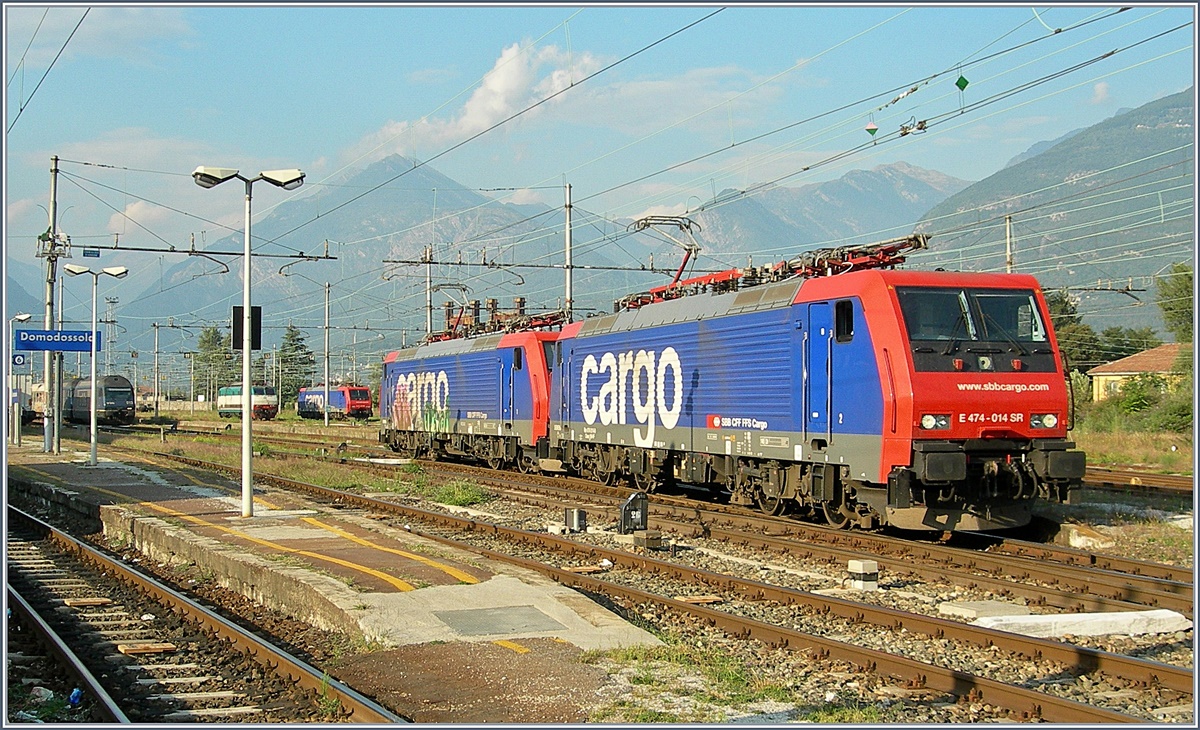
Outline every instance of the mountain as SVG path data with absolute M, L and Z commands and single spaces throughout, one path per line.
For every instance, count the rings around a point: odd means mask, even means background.
M 924 211 L 950 195 L 966 187 L 968 182 L 899 162 L 866 170 L 854 170 L 835 180 L 798 187 L 773 187 L 749 197 L 738 197 L 737 191 L 724 191 L 716 199 L 733 201 L 704 211 L 691 217 L 703 228 L 697 239 L 706 255 L 735 260 L 738 265 L 745 265 L 744 255 L 754 254 L 759 263 L 790 256 L 806 250 L 853 243 L 866 243 L 907 234 Z
M 1006 245 L 1006 216 L 1011 216 L 1014 271 L 1036 274 L 1044 289 L 1068 288 L 1086 322 L 1099 330 L 1114 326 L 1140 327 L 1148 325 L 1165 332 L 1155 300 L 1154 275 L 1176 261 L 1191 261 L 1195 252 L 1193 183 L 1195 122 L 1194 93 L 1192 88 L 1115 116 L 1070 135 L 1036 155 L 1012 165 L 946 198 L 923 215 L 915 230 L 932 234 L 929 252 L 909 259 L 915 266 L 987 271 L 1005 271 Z
M 256 251 L 285 257 L 254 259 L 253 302 L 264 309 L 265 341 L 275 342 L 288 324 L 312 328 L 323 324 L 323 283 L 330 280 L 332 326 L 372 327 L 381 332 L 408 326 L 413 339 L 423 334 L 425 323 L 425 265 L 383 264 L 384 260 L 419 262 L 427 245 L 434 248 L 434 264 L 432 282 L 443 286 L 434 296 L 434 329 L 443 328 L 443 302 L 498 299 L 501 308 L 511 308 L 514 297 L 525 297 L 529 311 L 556 309 L 563 305 L 563 209 L 500 203 L 463 186 L 426 165 L 395 155 L 326 185 L 311 195 L 281 204 L 252 227 Z M 751 253 L 763 263 L 813 248 L 853 241 L 865 242 L 907 233 L 925 210 L 970 183 L 901 163 L 850 172 L 838 180 L 795 188 L 777 187 L 697 214 L 698 242 L 708 268 L 744 265 Z M 573 219 L 575 309 L 582 314 L 611 310 L 614 299 L 667 282 L 682 260 L 683 248 L 656 236 L 624 237 L 631 220 L 599 222 L 579 210 Z M 162 272 L 160 280 L 133 299 L 141 311 L 185 312 L 210 323 L 228 321 L 231 306 L 241 304 L 241 257 L 193 256 Z M 197 248 L 199 252 L 240 252 L 243 244 L 239 233 Z M 302 261 L 299 255 L 322 256 L 327 251 L 338 260 Z M 650 268 L 652 261 L 658 272 L 612 270 Z M 504 268 L 512 263 L 546 268 Z M 372 191 L 362 203 L 354 199 Z
M 40 277 L 32 278 L 27 275 L 21 276 L 22 270 L 15 271 L 10 265 L 7 275 L 5 295 L 10 317 L 20 313 L 31 313 L 33 317 L 25 327 L 33 327 L 35 323 L 39 329 L 44 321 L 45 303 L 42 298 L 31 295 L 21 282 L 23 280 L 27 283 L 40 283 L 39 278 L 44 282 L 45 277 L 44 272 Z
M 1033 145 L 1024 152 L 1011 159 L 1004 167 L 1007 168 L 1031 158 L 1072 137 L 1086 128 L 1078 128 L 1067 133 L 1051 141 L 1039 141 Z M 1116 112 L 1115 116 L 1119 116 L 1133 110 L 1129 108 L 1123 107 Z

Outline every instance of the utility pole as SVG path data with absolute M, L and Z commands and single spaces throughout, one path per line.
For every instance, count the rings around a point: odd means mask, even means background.
M 156 322 L 151 325 L 154 329 L 154 372 L 153 376 L 154 380 L 153 387 L 154 409 L 154 417 L 157 423 L 159 416 L 159 339 L 159 324 Z
M 427 335 L 433 334 L 433 304 L 432 295 L 433 291 L 432 278 L 433 246 L 431 243 L 426 249 L 425 253 L 426 269 L 426 313 L 427 324 L 426 331 Z
M 324 425 L 329 426 L 329 395 L 330 391 L 329 380 L 329 303 L 330 285 L 327 281 L 325 284 L 324 335 L 324 398 L 323 402 L 324 420 Z
M 111 354 L 117 342 L 117 335 L 115 313 L 115 308 L 119 301 L 119 297 L 105 297 L 106 307 L 106 315 L 107 333 L 104 341 L 105 345 L 105 375 L 111 371 Z
M 1011 215 L 1005 215 L 1006 233 L 1006 273 L 1013 273 L 1013 267 L 1014 263 L 1013 258 L 1011 226 L 1012 220 Z
M 55 410 L 53 431 L 54 453 L 61 454 L 62 413 L 65 373 L 64 361 L 66 355 L 62 352 L 53 353 L 55 363 L 54 386 L 58 399 L 58 406 Z M 65 306 L 65 277 L 58 277 L 59 285 L 57 315 L 57 329 L 62 331 Z M 77 351 L 76 377 L 80 377 L 82 371 L 81 362 L 82 353 Z
M 52 330 L 54 326 L 55 303 L 54 298 L 54 285 L 57 278 L 57 259 L 70 257 L 70 239 L 61 235 L 57 228 L 57 192 L 58 156 L 52 156 L 48 230 L 38 238 L 37 256 L 46 259 L 47 265 L 44 326 L 46 330 Z M 43 353 L 43 383 L 47 392 L 46 409 L 43 415 L 43 452 L 61 453 L 61 444 L 54 437 L 57 430 L 61 393 L 54 376 L 56 370 L 61 372 L 61 354 L 49 351 Z
M 568 324 L 572 321 L 573 299 L 573 271 L 572 248 L 572 215 L 571 184 L 566 184 L 565 189 L 565 224 L 564 228 L 565 242 L 565 320 Z

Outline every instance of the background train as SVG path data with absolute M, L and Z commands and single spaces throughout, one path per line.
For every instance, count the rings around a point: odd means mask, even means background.
M 355 385 L 344 385 L 336 387 L 330 386 L 328 390 L 329 397 L 328 408 L 331 417 L 342 419 L 348 418 L 363 419 L 371 418 L 373 411 L 372 397 L 368 388 Z M 297 412 L 303 418 L 324 419 L 325 395 L 326 391 L 324 385 L 310 387 L 303 387 L 299 390 L 296 404 Z
M 409 456 L 470 458 L 498 467 L 576 474 L 610 483 L 626 479 L 646 492 L 683 482 L 728 492 L 730 501 L 777 515 L 789 511 L 821 516 L 833 526 L 980 531 L 1020 526 L 1030 521 L 1035 498 L 1067 502 L 1083 476 L 1085 457 L 1067 438 L 1070 398 L 1046 303 L 1031 275 L 894 271 L 906 251 L 925 247 L 925 236 L 915 236 L 865 247 L 814 252 L 772 267 L 700 277 L 622 300 L 616 313 L 569 324 L 557 332 L 524 331 L 429 343 L 386 355 L 381 388 L 381 441 Z
M 275 388 L 267 385 L 253 385 L 251 398 L 252 420 L 272 420 L 278 413 L 279 400 Z M 219 388 L 217 398 L 217 410 L 220 418 L 241 418 L 243 405 L 241 384 Z
M 101 376 L 97 384 L 97 423 L 108 425 L 130 425 L 136 422 L 133 386 L 127 378 L 117 375 Z M 70 378 L 65 380 L 61 400 L 63 421 L 86 424 L 90 423 L 91 378 Z M 46 400 L 47 393 L 44 384 L 32 385 L 31 397 L 33 412 L 39 414 L 45 413 L 47 407 Z

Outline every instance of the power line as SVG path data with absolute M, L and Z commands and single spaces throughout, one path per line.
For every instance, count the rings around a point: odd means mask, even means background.
M 17 115 L 6 131 L 11 132 L 21 115 L 48 75 L 82 23 L 89 13 L 91 8 L 88 7 L 60 49 L 42 77 L 29 96 L 20 106 Z

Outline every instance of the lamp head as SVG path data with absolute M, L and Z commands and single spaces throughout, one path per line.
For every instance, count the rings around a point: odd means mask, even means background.
M 18 322 L 23 322 L 27 321 L 32 317 L 32 313 L 20 313 L 11 318 L 12 320 Z
M 68 264 L 64 266 L 64 268 L 68 274 L 75 276 L 87 273 L 92 273 L 88 267 L 74 264 Z
M 261 178 L 273 184 L 286 190 L 294 190 L 302 185 L 305 175 L 300 169 L 287 169 L 279 170 L 266 171 L 259 173 Z
M 239 172 L 237 169 L 213 167 L 199 166 L 194 171 L 192 175 L 196 184 L 204 188 L 211 188 L 237 176 Z
M 106 274 L 118 278 L 124 278 L 128 273 L 127 267 L 120 266 L 122 267 L 107 267 L 101 270 Z

